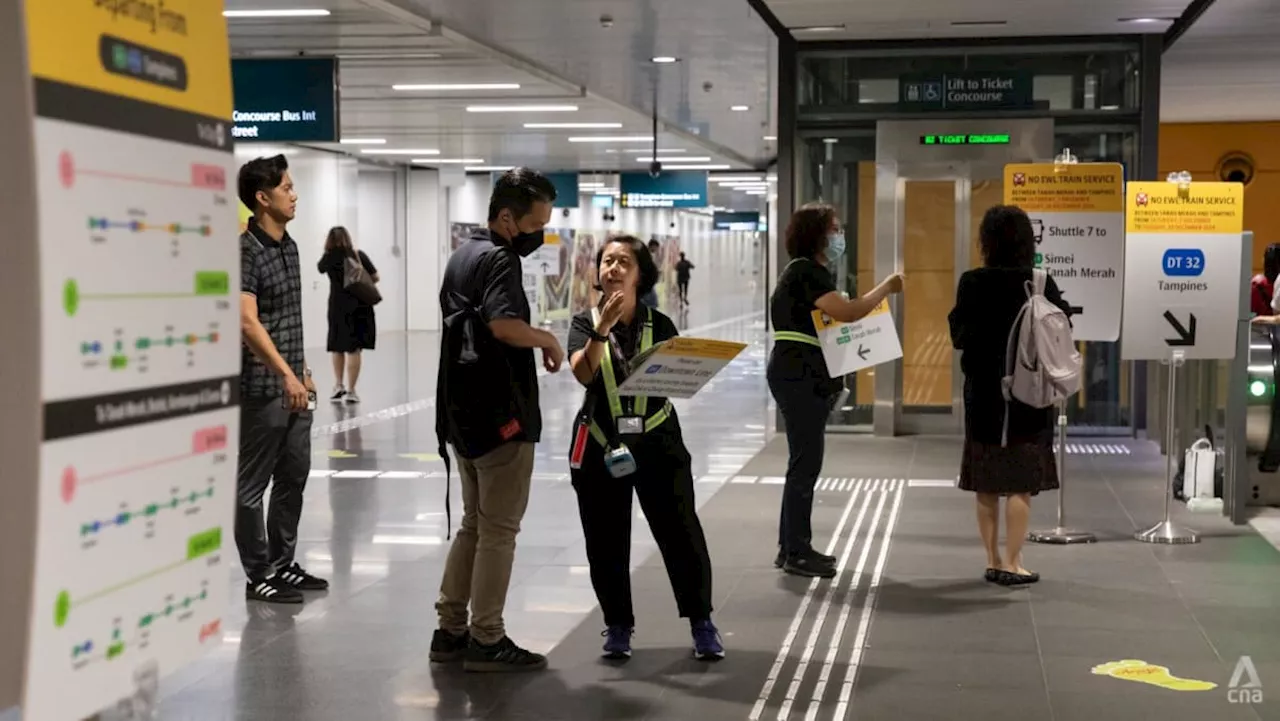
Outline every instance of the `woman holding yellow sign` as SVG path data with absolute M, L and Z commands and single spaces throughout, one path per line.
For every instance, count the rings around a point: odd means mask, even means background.
M 766 372 L 770 389 L 783 417 L 789 454 L 779 526 L 779 552 L 774 565 L 797 576 L 830 578 L 836 575 L 836 559 L 813 549 L 811 522 L 815 486 L 822 468 L 826 425 L 833 401 L 843 388 L 842 380 L 830 376 L 814 323 L 813 312 L 818 309 L 837 322 L 857 322 L 872 312 L 887 296 L 902 291 L 903 279 L 898 273 L 891 276 L 860 298 L 848 299 L 837 290 L 831 267 L 844 256 L 845 240 L 838 216 L 830 205 L 809 204 L 794 213 L 786 233 L 786 250 L 792 259 L 781 275 L 769 305 L 775 340 Z
M 570 453 L 571 478 L 578 500 L 592 582 L 606 622 L 604 656 L 619 660 L 629 658 L 635 621 L 630 588 L 630 550 L 633 488 L 662 555 L 681 617 L 690 619 L 695 658 L 714 661 L 724 657 L 722 640 L 711 620 L 712 569 L 705 536 L 697 515 L 691 461 L 674 408 L 665 397 L 621 397 L 617 389 L 627 380 L 637 355 L 679 334 L 669 317 L 638 301 L 656 285 L 660 273 L 646 245 L 635 237 L 623 236 L 609 239 L 597 254 L 596 263 L 602 299 L 597 308 L 573 317 L 567 348 L 573 374 L 588 390 L 574 430 Z

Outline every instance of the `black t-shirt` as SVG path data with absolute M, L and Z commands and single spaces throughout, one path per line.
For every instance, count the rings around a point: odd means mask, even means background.
M 531 320 L 530 306 L 523 287 L 521 259 L 507 244 L 493 242 L 487 229 L 479 229 L 451 257 L 446 266 L 439 300 L 447 323 L 442 338 L 437 414 L 448 421 L 447 438 L 464 457 L 475 458 L 511 441 L 536 442 L 541 440 L 542 425 L 534 350 L 505 345 L 493 338 L 487 324 L 498 319 Z
M 356 296 L 346 289 L 345 284 L 346 261 L 349 256 L 345 250 L 333 250 L 324 252 L 317 266 L 319 272 L 327 275 L 330 281 L 330 293 L 329 300 L 330 306 L 342 309 L 358 307 L 362 304 Z M 363 251 L 356 250 L 358 258 L 367 273 L 372 276 L 378 273 L 377 268 Z
M 609 352 L 612 353 L 615 378 L 619 387 L 628 376 L 626 363 L 640 352 L 645 312 L 652 318 L 652 344 L 656 345 L 679 335 L 678 329 L 670 318 L 657 310 L 638 304 L 635 316 L 630 324 L 619 323 L 615 325 L 610 334 Z M 588 394 L 593 400 L 592 417 L 607 435 L 612 434 L 613 424 L 601 372 L 597 372 L 588 389 Z M 591 311 L 576 314 L 572 319 L 566 350 L 569 357 L 586 347 L 595 327 Z M 662 397 L 648 397 L 645 413 L 646 418 L 658 412 L 668 401 Z M 678 429 L 672 419 L 645 435 L 669 435 Z M 635 399 L 631 397 L 620 397 L 623 415 L 632 415 Z
M 686 259 L 679 260 L 675 267 L 677 275 L 677 280 L 681 282 L 688 282 L 690 279 L 691 271 L 696 266 Z
M 820 264 L 809 258 L 794 259 L 784 270 L 770 301 L 771 322 L 775 331 L 797 332 L 816 338 L 816 331 L 812 316 L 817 299 L 837 289 L 830 272 Z M 820 347 L 780 339 L 774 346 L 772 363 L 783 376 L 794 379 L 805 378 L 819 380 L 830 380 Z

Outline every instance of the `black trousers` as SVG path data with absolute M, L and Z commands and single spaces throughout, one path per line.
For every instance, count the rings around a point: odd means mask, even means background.
M 681 300 L 687 302 L 688 299 L 689 279 L 678 279 L 677 283 L 679 296 Z
M 806 553 L 812 549 L 812 525 L 811 520 L 816 483 L 822 470 L 825 446 L 825 431 L 833 397 L 824 385 L 805 380 L 781 379 L 770 373 L 769 387 L 782 415 L 788 447 L 788 463 L 780 513 L 779 530 L 779 545 L 787 555 L 792 556 Z
M 311 465 L 311 412 L 292 413 L 282 407 L 282 401 L 279 397 L 270 399 L 242 398 L 239 452 L 237 478 L 236 541 L 244 571 L 251 582 L 258 582 L 293 564 L 296 549 L 304 492 Z M 264 523 L 263 500 L 269 484 L 271 488 L 269 510 Z
M 571 471 L 584 533 L 592 583 L 607 626 L 635 627 L 631 588 L 630 562 L 633 489 L 639 501 L 664 561 L 680 616 L 695 621 L 710 619 L 712 609 L 712 569 L 705 534 L 697 516 L 691 458 L 678 434 L 663 433 L 659 438 L 658 431 L 628 445 L 637 463 L 637 471 L 628 477 L 613 479 L 604 466 L 602 448 L 591 439 L 581 469 Z

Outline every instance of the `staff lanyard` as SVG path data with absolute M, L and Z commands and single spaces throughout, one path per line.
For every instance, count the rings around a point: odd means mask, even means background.
M 610 414 L 616 426 L 616 422 L 623 414 L 621 401 L 618 391 L 616 376 L 612 358 L 612 344 L 606 341 L 601 363 L 601 374 L 607 400 L 609 404 Z M 643 325 L 639 354 L 651 348 L 653 342 L 652 323 L 651 316 L 646 309 L 646 315 Z M 647 396 L 636 396 L 633 400 L 632 412 L 636 415 L 643 417 L 646 413 L 648 400 Z M 599 310 L 592 310 L 593 321 L 599 322 Z M 620 344 L 617 344 L 621 353 Z

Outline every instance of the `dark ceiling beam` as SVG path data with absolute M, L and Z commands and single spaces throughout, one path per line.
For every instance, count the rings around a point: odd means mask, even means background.
M 780 40 L 791 40 L 793 37 L 790 31 L 779 19 L 768 6 L 766 0 L 747 0 L 748 5 L 753 8 Z
M 1194 24 L 1213 4 L 1216 0 L 1192 0 L 1180 16 L 1172 23 L 1163 35 L 1163 51 L 1167 52 Z

